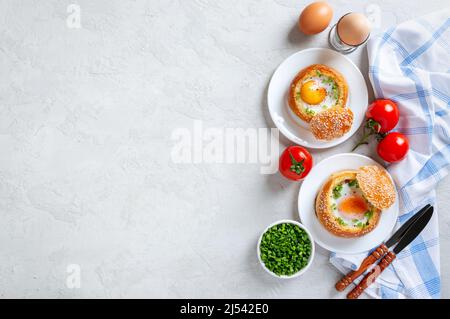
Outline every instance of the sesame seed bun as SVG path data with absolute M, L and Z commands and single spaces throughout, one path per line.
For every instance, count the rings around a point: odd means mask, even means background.
M 365 196 L 372 205 L 381 210 L 388 208 L 395 202 L 396 196 L 395 187 L 387 172 L 383 169 L 374 165 L 360 167 L 356 176 L 356 178 L 361 189 Z
M 338 107 L 334 107 L 324 111 L 313 117 L 310 123 L 310 127 L 311 131 L 316 138 L 322 140 L 332 140 L 338 138 L 342 136 L 349 131 L 352 125 L 353 121 L 353 113 L 348 107 L 342 108 Z
M 306 122 L 310 122 L 312 118 L 323 112 L 322 111 L 314 115 L 308 113 L 306 109 L 306 104 L 302 100 L 297 98 L 297 96 L 301 90 L 302 86 L 306 79 L 313 76 L 318 72 L 332 79 L 336 83 L 339 94 L 335 105 L 333 106 L 345 108 L 348 96 L 348 86 L 344 77 L 339 72 L 332 68 L 321 64 L 313 64 L 302 70 L 298 73 L 292 82 L 290 88 L 288 98 L 288 103 L 291 110 L 302 120 Z

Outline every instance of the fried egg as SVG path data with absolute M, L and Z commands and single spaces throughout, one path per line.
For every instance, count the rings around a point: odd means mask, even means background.
M 331 206 L 333 214 L 341 225 L 357 227 L 364 227 L 368 222 L 371 217 L 372 206 L 364 196 L 355 179 L 354 181 L 346 181 L 334 188 L 331 200 Z
M 302 101 L 307 113 L 311 115 L 315 115 L 321 111 L 332 107 L 337 104 L 338 98 L 337 85 L 333 79 L 329 77 L 319 73 L 319 75 L 306 78 L 302 83 L 300 89 L 297 93 L 296 99 Z

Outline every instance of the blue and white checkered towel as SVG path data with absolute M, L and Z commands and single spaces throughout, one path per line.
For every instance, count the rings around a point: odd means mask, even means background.
M 450 8 L 418 19 L 403 23 L 371 39 L 368 44 L 369 65 L 369 74 L 376 96 L 391 99 L 397 102 L 401 115 L 396 130 L 404 134 L 409 138 L 410 148 L 407 158 L 398 163 L 389 165 L 388 169 L 396 182 L 400 199 L 400 215 L 397 227 L 407 220 L 418 210 L 427 203 L 435 204 L 435 186 L 447 173 L 447 167 L 450 161 Z M 432 219 L 423 232 L 406 248 L 399 254 L 394 262 L 366 292 L 373 297 L 380 298 L 440 298 L 439 239 L 437 213 Z M 350 256 L 332 253 L 330 261 L 344 273 L 358 266 L 365 255 Z

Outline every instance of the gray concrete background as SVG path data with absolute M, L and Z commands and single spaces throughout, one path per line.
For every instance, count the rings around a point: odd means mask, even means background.
M 25 1 L 8 0 L 0 2 L 0 186 L 0 297 L 210 297 L 341 298 L 332 287 L 340 275 L 329 263 L 327 252 L 319 250 L 312 269 L 302 278 L 280 282 L 271 278 L 260 269 L 255 252 L 257 238 L 266 225 L 281 218 L 297 218 L 296 207 L 299 184 L 289 182 L 277 175 L 261 175 L 256 164 L 175 164 L 171 161 L 172 133 L 176 128 L 192 128 L 194 119 L 201 119 L 206 127 L 255 128 L 273 126 L 267 117 L 265 95 L 269 79 L 277 65 L 290 54 L 307 47 L 327 47 L 327 32 L 311 37 L 302 36 L 296 29 L 297 16 L 306 2 L 297 0 L 143 1 L 80 0 L 81 28 L 69 28 L 66 23 L 70 1 Z M 447 1 L 330 1 L 335 10 L 333 22 L 348 11 L 381 10 L 381 29 L 446 6 Z M 441 247 L 442 297 L 450 297 L 450 217 L 448 213 L 450 185 L 447 177 L 438 188 Z M 357 136 L 334 149 L 313 153 L 317 161 L 331 154 L 349 151 Z M 71 264 L 81 270 L 81 287 L 73 289 L 66 286 Z M 348 56 L 367 74 L 367 54 L 364 48 Z M 371 154 L 370 148 L 361 148 L 362 153 Z

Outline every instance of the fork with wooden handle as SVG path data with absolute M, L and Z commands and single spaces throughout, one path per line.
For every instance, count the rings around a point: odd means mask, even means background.
M 348 274 L 337 283 L 336 283 L 335 287 L 338 291 L 342 291 L 351 283 L 357 278 L 361 275 L 373 264 L 387 253 L 389 248 L 390 247 L 399 242 L 401 238 L 405 235 L 406 231 L 410 229 L 414 223 L 426 213 L 430 209 L 432 209 L 431 205 L 427 204 L 415 214 L 398 229 L 386 243 L 383 243 L 370 254 L 370 255 L 365 258 L 358 269 Z
M 338 282 L 336 283 L 335 287 L 338 291 L 342 291 L 349 285 L 357 278 L 361 275 L 373 264 L 378 260 L 384 256 L 388 251 L 388 247 L 383 243 L 378 247 L 368 256 L 364 259 L 358 269 L 349 273 Z
M 404 225 L 384 244 L 377 248 L 370 256 L 366 258 L 369 261 L 365 263 L 369 264 L 376 256 L 380 256 L 381 260 L 362 280 L 347 296 L 348 299 L 357 299 L 365 289 L 373 283 L 376 279 L 395 259 L 397 254 L 399 253 L 407 246 L 418 236 L 428 223 L 432 216 L 433 212 L 433 207 L 429 206 L 425 210 L 418 213 L 408 220 L 405 224 L 408 223 L 407 227 L 403 228 Z M 387 250 L 387 248 L 393 245 L 396 244 L 392 251 Z M 385 251 L 387 251 L 385 255 L 380 255 Z M 352 273 L 348 278 L 353 278 Z M 348 279 L 344 282 L 347 283 Z
M 357 299 L 367 287 L 371 285 L 376 279 L 392 262 L 396 258 L 396 254 L 389 250 L 384 257 L 362 280 L 352 291 L 347 294 L 347 299 Z

